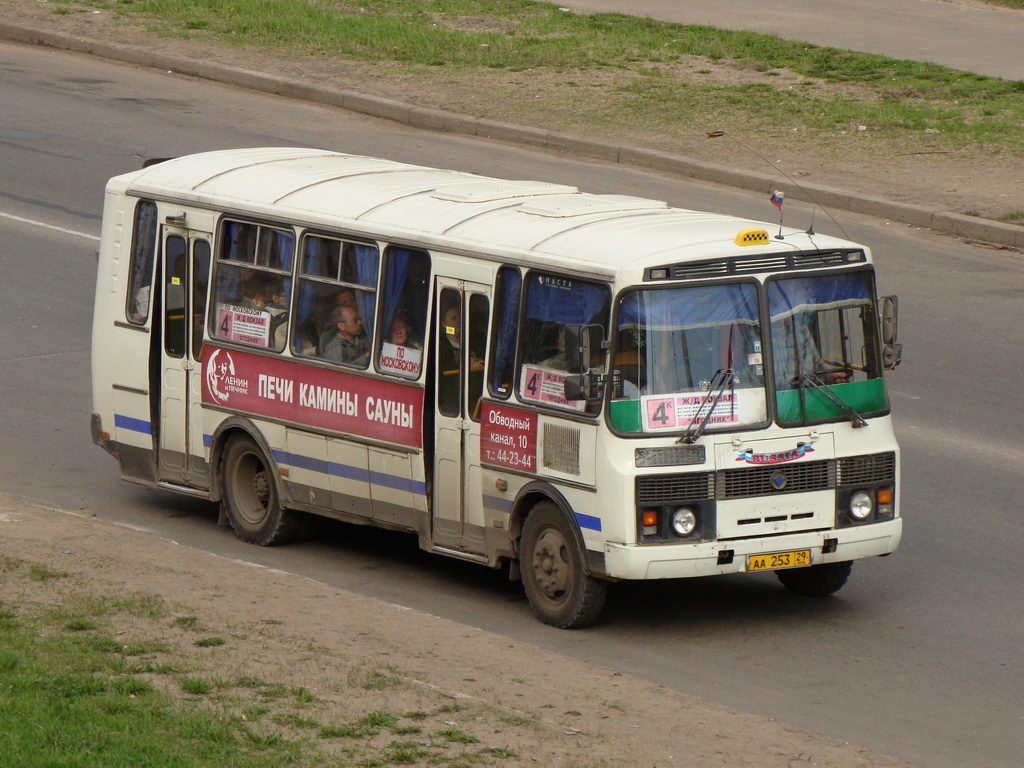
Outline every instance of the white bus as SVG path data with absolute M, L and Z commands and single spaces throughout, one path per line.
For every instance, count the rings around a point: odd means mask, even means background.
M 844 585 L 854 560 L 892 553 L 901 539 L 898 451 L 882 371 L 898 363 L 894 298 L 878 299 L 869 249 L 848 241 L 723 215 L 676 209 L 653 199 L 584 193 L 563 184 L 502 180 L 314 149 L 262 148 L 211 152 L 164 161 L 111 179 L 106 188 L 92 341 L 93 440 L 117 459 L 123 479 L 221 502 L 222 513 L 241 539 L 265 546 L 297 537 L 309 514 L 414 533 L 427 551 L 510 570 L 540 620 L 559 627 L 584 626 L 599 617 L 608 582 L 770 571 L 798 594 L 829 594 Z

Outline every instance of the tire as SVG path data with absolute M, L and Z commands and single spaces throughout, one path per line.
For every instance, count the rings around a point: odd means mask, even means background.
M 238 537 L 245 541 L 263 546 L 268 546 L 286 543 L 298 535 L 301 525 L 297 514 L 281 507 L 269 463 L 260 447 L 249 436 L 236 436 L 230 440 L 224 454 L 222 465 L 222 477 L 224 493 L 223 502 L 228 521 Z
M 607 583 L 589 576 L 585 573 L 583 555 L 565 514 L 553 503 L 541 502 L 531 510 L 524 525 L 519 556 L 523 585 L 532 610 L 542 622 L 560 628 L 577 628 L 590 625 L 598 618 L 603 608 L 607 591 Z
M 776 575 L 781 582 L 790 592 L 801 595 L 818 597 L 830 595 L 838 591 L 846 582 L 852 570 L 852 562 L 846 561 L 809 566 L 801 568 L 787 569 L 776 571 Z

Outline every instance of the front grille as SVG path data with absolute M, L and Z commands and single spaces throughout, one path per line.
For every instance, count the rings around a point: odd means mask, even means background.
M 706 472 L 638 476 L 636 482 L 637 505 L 652 506 L 713 498 L 713 474 Z
M 720 499 L 730 499 L 821 490 L 836 487 L 835 462 L 830 460 L 791 465 L 782 465 L 726 470 L 719 472 L 717 479 L 716 497 Z M 776 490 L 771 480 L 779 472 L 787 481 L 782 489 Z
M 894 481 L 895 475 L 895 453 L 882 453 L 841 458 L 838 462 L 838 486 L 843 487 L 867 485 Z

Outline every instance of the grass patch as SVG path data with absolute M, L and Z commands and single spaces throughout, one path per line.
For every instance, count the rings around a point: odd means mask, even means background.
M 245 723 L 222 713 L 176 701 L 172 696 L 157 691 L 148 680 L 97 670 L 96 658 L 120 658 L 114 651 L 122 647 L 110 638 L 91 638 L 60 626 L 48 628 L 34 622 L 5 627 L 0 632 L 0 750 L 5 765 L 73 765 L 77 768 L 101 768 L 132 765 L 150 768 L 196 768 L 207 765 L 229 765 L 262 768 L 297 762 L 296 746 L 280 738 L 271 739 L 257 735 L 255 744 Z
M 231 43 L 261 46 L 290 53 L 394 65 L 396 73 L 536 72 L 571 73 L 560 79 L 578 86 L 611 73 L 627 75 L 625 89 L 585 101 L 586 109 L 575 121 L 624 120 L 654 128 L 676 124 L 683 113 L 691 126 L 751 126 L 778 130 L 796 126 L 824 134 L 861 125 L 892 138 L 915 137 L 930 129 L 939 133 L 928 138 L 949 145 L 1024 151 L 1024 82 L 977 75 L 935 65 L 789 41 L 771 35 L 657 21 L 618 14 L 585 15 L 558 11 L 557 5 L 521 0 L 377 0 L 373 3 L 338 4 L 332 0 L 209 0 L 87 0 L 90 6 L 143 14 L 170 35 L 185 29 Z M 712 74 L 720 68 L 731 74 L 721 82 L 696 83 L 694 73 Z M 812 84 L 807 93 L 792 89 L 783 74 Z M 571 119 L 579 104 L 563 107 L 564 119 Z M 536 114 L 542 119 L 555 104 L 543 104 Z M 841 87 L 819 89 L 818 84 Z M 656 125 L 645 122 L 653 114 Z
M 50 569 L 45 566 L 37 564 L 34 564 L 29 567 L 29 577 L 35 581 L 45 581 L 53 579 L 61 579 L 69 576 L 68 572 Z
M 359 726 L 369 729 L 388 728 L 394 726 L 397 722 L 396 716 L 386 711 L 374 711 L 369 713 L 359 720 Z
M 390 666 L 386 665 L 371 669 L 355 668 L 349 674 L 349 685 L 367 690 L 383 690 L 400 685 L 402 681 L 397 670 Z
M 215 687 L 214 682 L 202 678 L 192 677 L 183 677 L 180 681 L 181 689 L 187 693 L 198 695 L 204 695 L 210 693 Z
M 124 645 L 122 651 L 125 656 L 134 656 L 169 653 L 170 649 L 167 644 L 160 640 L 152 639 L 128 642 Z
M 209 637 L 207 638 L 203 638 L 195 641 L 193 645 L 200 647 L 215 647 L 224 645 L 226 642 L 222 637 Z
M 469 744 L 479 742 L 478 738 L 456 727 L 451 727 L 439 730 L 434 735 L 449 742 Z

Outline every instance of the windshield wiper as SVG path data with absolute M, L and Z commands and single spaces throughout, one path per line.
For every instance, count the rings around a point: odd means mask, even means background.
M 829 389 L 825 383 L 815 374 L 807 373 L 801 373 L 799 378 L 801 383 L 808 384 L 812 386 L 850 418 L 851 424 L 854 428 L 867 427 L 868 423 L 848 402 L 835 392 Z
M 730 387 L 735 378 L 735 371 L 731 369 L 719 369 L 714 375 L 708 388 L 709 393 L 717 386 L 718 390 L 716 395 L 709 400 L 711 404 L 703 418 L 697 426 L 697 422 L 703 410 L 709 399 L 704 400 L 688 426 L 686 431 L 678 441 L 680 443 L 692 444 L 700 437 L 725 391 L 726 387 Z

